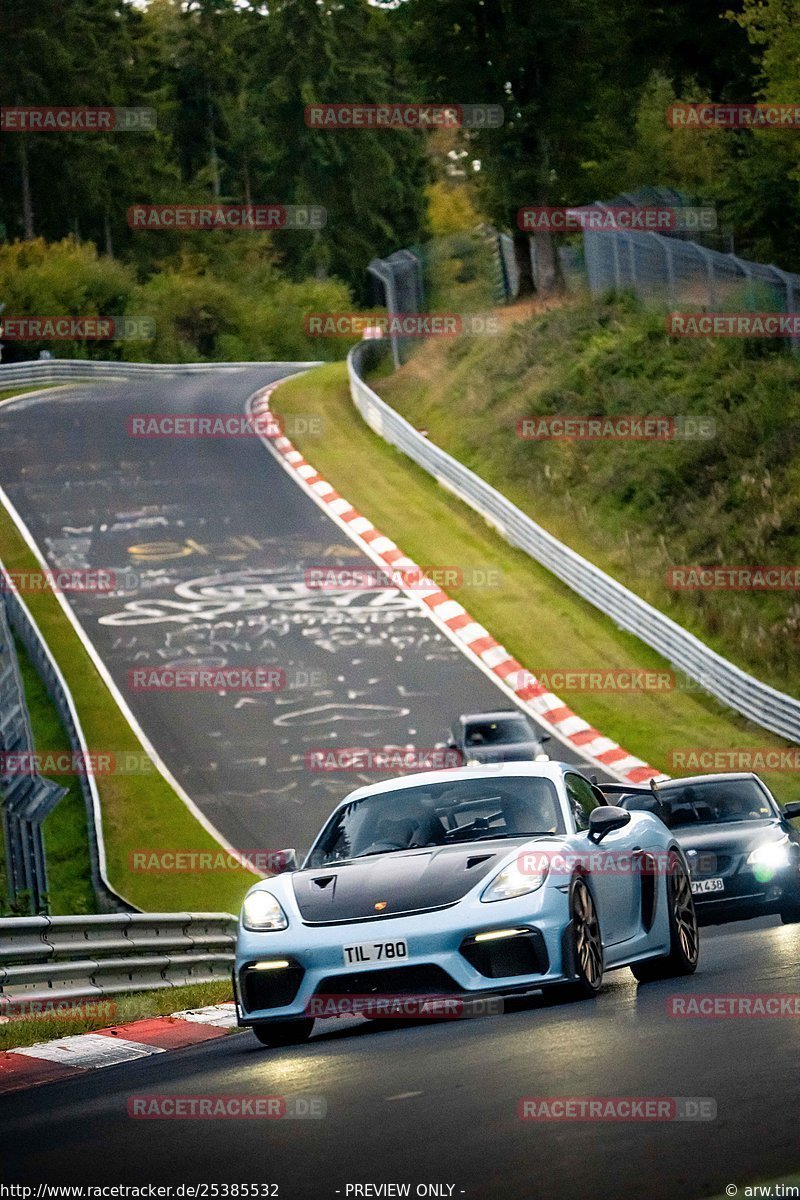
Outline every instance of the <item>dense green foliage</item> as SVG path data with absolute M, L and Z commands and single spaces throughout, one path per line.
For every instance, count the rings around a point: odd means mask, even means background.
M 274 238 L 282 266 L 292 278 L 332 273 L 360 287 L 368 259 L 416 239 L 422 225 L 425 180 L 424 139 L 409 132 L 320 133 L 305 126 L 304 106 L 318 100 L 375 100 L 406 96 L 409 85 L 397 65 L 397 24 L 361 0 L 341 0 L 330 10 L 310 0 L 275 0 L 266 16 L 261 5 L 236 5 L 233 0 L 156 0 L 144 7 L 114 0 L 5 0 L 0 13 L 0 102 L 4 105 L 95 105 L 152 107 L 157 113 L 157 131 L 128 132 L 8 133 L 0 190 L 0 216 L 8 238 L 43 236 L 50 242 L 71 234 L 128 258 L 148 273 L 201 234 L 129 230 L 126 215 L 129 205 L 215 201 L 227 203 L 315 204 L 328 209 L 329 223 L 321 234 L 279 231 Z
M 671 186 L 718 207 L 726 247 L 791 269 L 800 266 L 800 155 L 796 133 L 669 130 L 664 113 L 671 100 L 795 100 L 800 93 L 800 17 L 794 0 L 624 0 L 600 8 L 591 0 L 564 0 L 548 5 L 517 0 L 409 0 L 383 5 L 365 0 L 136 0 L 6 0 L 0 11 L 0 105 L 147 106 L 157 114 L 157 129 L 134 132 L 7 132 L 0 184 L 0 239 L 59 243 L 53 275 L 63 268 L 66 236 L 100 250 L 86 302 L 123 302 L 161 322 L 156 345 L 118 349 L 127 356 L 193 358 L 310 353 L 295 313 L 374 301 L 364 269 L 371 258 L 423 240 L 430 230 L 453 233 L 474 223 L 479 214 L 513 230 L 519 208 L 530 203 L 575 204 L 646 186 Z M 305 106 L 323 101 L 470 101 L 503 106 L 503 127 L 428 134 L 412 130 L 319 131 L 306 125 Z M 134 203 L 314 204 L 327 210 L 327 225 L 314 231 L 278 230 L 268 235 L 131 229 L 125 214 Z M 40 313 L 60 312 L 62 286 L 36 294 Z M 332 293 L 316 286 L 337 279 Z M 330 344 L 315 356 L 341 352 Z M 287 285 L 315 280 L 296 292 Z

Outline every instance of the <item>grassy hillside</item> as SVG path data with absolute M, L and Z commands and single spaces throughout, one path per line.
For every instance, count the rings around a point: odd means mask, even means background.
M 800 359 L 773 343 L 668 339 L 661 314 L 640 312 L 631 304 L 612 302 L 600 306 L 580 302 L 523 318 L 497 336 L 426 344 L 397 375 L 380 381 L 379 392 L 415 425 L 501 490 L 546 528 L 736 662 L 781 689 L 800 695 L 800 597 L 797 592 L 674 591 L 666 575 L 675 564 L 792 565 L 800 562 Z M 520 438 L 516 431 L 520 418 L 563 414 L 578 416 L 636 414 L 711 417 L 716 428 L 712 437 L 695 440 L 647 441 L 533 441 Z

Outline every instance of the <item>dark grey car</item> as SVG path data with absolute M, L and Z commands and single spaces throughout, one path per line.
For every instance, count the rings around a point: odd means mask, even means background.
M 486 713 L 463 714 L 453 723 L 446 743 L 447 747 L 458 751 L 464 764 L 535 760 L 544 761 L 549 758 L 542 743 L 550 740 L 548 735 L 538 734 L 531 721 L 519 710 L 499 710 Z

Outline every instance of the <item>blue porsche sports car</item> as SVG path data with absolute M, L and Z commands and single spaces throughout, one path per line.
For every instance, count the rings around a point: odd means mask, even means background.
M 638 981 L 693 973 L 698 959 L 699 937 L 686 859 L 675 837 L 655 815 L 612 807 L 602 792 L 568 763 L 514 762 L 428 772 L 360 788 L 340 803 L 316 839 L 302 867 L 259 882 L 247 893 L 240 918 L 234 981 L 239 1023 L 250 1026 L 263 1044 L 286 1044 L 308 1038 L 316 1015 L 326 1014 L 325 1000 L 413 997 L 463 998 L 518 995 L 549 989 L 591 997 L 601 988 L 604 970 L 630 966 Z

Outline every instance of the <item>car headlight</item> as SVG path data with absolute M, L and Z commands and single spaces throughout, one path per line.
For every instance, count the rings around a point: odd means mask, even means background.
M 258 890 L 249 894 L 244 900 L 241 917 L 243 926 L 248 930 L 257 931 L 274 931 L 288 928 L 288 920 L 278 900 L 269 892 L 265 890 Z
M 481 902 L 491 902 L 518 897 L 533 892 L 542 886 L 547 875 L 548 867 L 545 861 L 534 871 L 522 871 L 515 862 L 508 865 L 499 872 L 481 895 Z
M 790 859 L 788 846 L 789 840 L 787 835 L 779 841 L 766 843 L 757 847 L 748 855 L 747 863 L 766 870 L 773 871 L 789 865 Z

